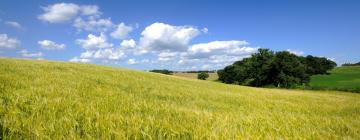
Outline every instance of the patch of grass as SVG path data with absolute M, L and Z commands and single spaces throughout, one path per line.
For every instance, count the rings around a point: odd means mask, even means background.
M 198 73 L 185 73 L 175 72 L 177 73 L 173 73 L 173 75 L 181 77 L 189 78 L 193 79 L 197 79 L 197 77 Z M 207 73 L 209 74 L 209 78 L 205 79 L 210 81 L 214 81 L 218 80 L 218 76 L 217 73 Z
M 0 58 L 0 123 L 3 139 L 360 139 L 360 94 L 356 94 L 334 91 L 317 91 L 274 89 L 265 89 L 223 84 L 215 82 L 195 80 L 160 74 L 108 67 L 85 64 Z
M 344 66 L 342 67 L 338 67 L 330 71 L 331 75 L 316 75 L 311 77 L 310 88 L 317 89 L 323 89 L 340 90 L 356 92 L 360 92 L 360 66 Z

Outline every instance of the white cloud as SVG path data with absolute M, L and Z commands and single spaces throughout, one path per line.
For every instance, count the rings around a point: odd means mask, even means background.
M 55 42 L 48 40 L 41 40 L 43 41 L 38 41 L 38 45 L 39 44 L 41 48 L 48 50 L 61 50 L 66 48 L 65 44 L 56 44 Z
M 82 53 L 80 57 L 82 59 L 92 59 L 109 60 L 119 60 L 126 57 L 126 55 L 119 49 L 109 48 L 105 48 L 107 49 L 90 50 L 88 50 Z
M 85 5 L 80 7 L 81 9 L 82 16 L 83 15 L 100 15 L 101 13 L 99 10 L 98 6 L 94 5 Z
M 290 52 L 291 53 L 296 55 L 301 56 L 305 54 L 303 51 L 300 51 L 288 49 L 286 51 Z
M 201 31 L 204 33 L 208 33 L 208 28 L 203 28 Z
M 168 61 L 173 60 L 177 57 L 178 53 L 176 52 L 162 52 L 158 54 L 158 60 L 161 61 Z
M 207 43 L 194 44 L 189 48 L 187 52 L 181 53 L 179 59 L 175 59 L 179 65 L 183 68 L 188 69 L 193 69 L 194 65 L 197 68 L 205 70 L 222 68 L 227 65 L 231 64 L 234 62 L 250 56 L 253 53 L 257 51 L 257 48 L 249 46 L 249 43 L 245 41 L 232 40 L 230 41 L 215 41 Z
M 128 58 L 127 64 L 134 65 L 134 64 L 147 63 L 152 63 L 152 64 L 155 62 L 152 62 L 148 59 L 137 60 L 133 58 L 129 59 Z
M 44 13 L 38 16 L 38 20 L 39 19 L 46 22 L 53 23 L 62 23 L 71 21 L 81 14 L 82 15 L 88 16 L 95 17 L 99 16 L 101 13 L 98 9 L 99 9 L 98 6 L 94 5 L 79 5 L 71 3 L 56 3 L 56 4 L 45 6 L 47 7 L 42 7 Z
M 38 19 L 51 23 L 61 23 L 69 21 L 73 19 L 78 15 L 80 8 L 78 5 L 71 3 L 56 3 L 58 4 L 49 5 L 46 7 L 42 7 L 42 8 L 45 13 L 42 13 L 44 14 L 38 16 Z
M 86 30 L 84 31 L 99 32 L 105 32 L 109 30 L 114 26 L 111 20 L 109 19 L 100 19 L 92 17 L 90 17 L 86 20 L 84 20 L 80 17 L 79 17 L 77 18 L 76 18 L 73 24 L 74 27 L 79 31 Z
M 69 60 L 71 62 L 76 62 L 87 63 L 91 61 L 90 59 L 86 59 L 75 57 Z
M 100 36 L 98 36 L 91 34 L 88 35 L 87 39 L 78 39 L 77 38 L 76 43 L 80 45 L 85 49 L 89 50 L 94 49 L 110 48 L 114 45 L 109 43 L 108 44 L 106 36 L 105 36 L 102 32 Z
M 11 38 L 6 35 L 8 34 L 0 34 L 0 49 L 14 49 L 20 47 L 21 42 L 17 39 L 15 38 Z
M 248 55 L 257 51 L 257 48 L 247 47 L 249 44 L 248 42 L 244 41 L 230 40 L 232 41 L 215 41 L 207 43 L 203 43 L 192 45 L 188 50 L 187 57 L 192 58 L 199 58 L 197 59 L 205 58 L 209 58 L 210 56 L 217 55 L 224 55 L 237 56 Z
M 32 53 L 24 49 L 24 50 L 19 51 L 19 53 L 20 53 L 22 57 L 30 58 L 34 58 L 41 59 L 42 56 L 43 58 L 43 53 L 41 52 L 36 53 Z
M 127 63 L 133 65 L 134 64 L 138 64 L 138 62 L 134 59 L 128 59 Z
M 105 36 L 102 32 L 100 36 L 96 36 L 92 34 L 89 34 L 87 39 L 79 39 L 75 42 L 80 45 L 85 49 L 85 53 L 83 51 L 79 57 L 75 57 L 69 61 L 76 62 L 89 62 L 97 60 L 101 60 L 103 62 L 107 62 L 120 60 L 126 57 L 125 53 L 119 48 L 115 48 L 114 49 L 113 44 L 107 42 L 106 36 Z
M 153 23 L 145 28 L 145 30 L 141 33 L 142 37 L 140 38 L 140 42 L 139 44 L 141 48 L 141 49 L 146 50 L 143 52 L 154 51 L 186 51 L 187 48 L 189 43 L 194 37 L 198 36 L 200 32 L 199 29 L 189 26 L 173 26 L 168 24 L 160 23 Z
M 111 33 L 111 35 L 113 38 L 122 40 L 127 38 L 129 33 L 134 29 L 130 26 L 125 25 L 124 23 L 120 23 L 117 27 L 115 31 Z
M 5 24 L 9 26 L 13 27 L 17 29 L 23 29 L 22 25 L 17 22 L 13 21 L 6 21 Z
M 132 39 L 128 40 L 123 40 L 120 45 L 123 49 L 128 49 L 135 48 L 136 44 L 136 42 Z

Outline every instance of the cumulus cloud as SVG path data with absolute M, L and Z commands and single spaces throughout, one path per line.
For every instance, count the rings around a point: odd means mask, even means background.
M 95 59 L 112 60 L 119 60 L 125 57 L 126 55 L 119 49 L 109 48 L 105 48 L 107 49 L 90 50 L 88 50 L 82 53 L 80 57 L 80 58 L 85 59 Z
M 14 28 L 19 29 L 23 29 L 23 26 L 17 22 L 13 21 L 6 21 L 5 24 Z
M 91 61 L 90 59 L 87 59 L 75 57 L 73 58 L 68 61 L 73 62 L 87 63 Z
M 43 9 L 44 13 L 38 16 L 38 20 L 39 19 L 46 22 L 53 23 L 61 23 L 68 22 L 74 19 L 79 15 L 81 14 L 82 15 L 91 16 L 95 17 L 101 14 L 101 12 L 99 12 L 98 7 L 95 5 L 79 5 L 71 3 L 56 3 L 56 4 L 45 6 L 47 7 L 42 7 L 42 11 Z
M 88 50 L 97 49 L 109 48 L 113 47 L 113 44 L 107 42 L 107 38 L 106 37 L 102 32 L 100 36 L 92 35 L 94 34 L 89 34 L 87 37 L 87 39 L 77 39 L 76 42 L 77 44 L 82 46 L 83 48 Z
M 122 59 L 126 57 L 125 53 L 119 48 L 114 48 L 112 44 L 108 42 L 106 37 L 102 32 L 100 36 L 92 35 L 94 34 L 89 34 L 87 39 L 78 39 L 76 42 L 85 49 L 85 53 L 83 51 L 79 57 L 75 57 L 69 60 L 69 61 L 74 62 L 90 62 L 96 60 L 100 60 L 104 62 L 121 60 Z
M 113 38 L 122 40 L 127 38 L 129 33 L 134 29 L 130 26 L 125 25 L 124 23 L 119 23 L 121 24 L 117 25 L 117 27 L 115 31 L 111 33 L 111 35 Z
M 132 39 L 128 40 L 123 40 L 120 45 L 123 49 L 130 49 L 135 48 L 136 44 L 136 42 Z
M 128 59 L 127 64 L 134 65 L 135 64 L 148 63 L 152 63 L 152 64 L 155 62 L 152 62 L 148 59 L 137 60 L 133 58 L 129 58 L 131 59 Z
M 66 48 L 65 44 L 58 44 L 52 41 L 48 40 L 41 40 L 43 41 L 38 41 L 38 45 L 39 44 L 41 48 L 48 50 L 61 50 Z
M 303 51 L 300 51 L 288 49 L 286 50 L 291 53 L 296 55 L 301 56 L 305 54 Z
M 21 43 L 18 39 L 14 38 L 7 37 L 9 36 L 6 34 L 0 34 L 0 49 L 12 49 L 19 48 Z
M 208 58 L 215 55 L 224 55 L 235 56 L 248 55 L 257 51 L 257 48 L 248 47 L 249 43 L 245 41 L 242 41 L 233 40 L 229 41 L 215 41 L 207 43 L 202 43 L 193 45 L 188 49 L 188 53 L 186 55 L 187 57 L 192 58 L 199 58 L 197 59 L 204 58 Z
M 90 17 L 86 20 L 85 20 L 80 17 L 76 18 L 73 24 L 74 27 L 79 31 L 86 30 L 84 31 L 99 32 L 105 32 L 109 30 L 114 26 L 111 20 L 109 19 L 101 19 Z
M 138 62 L 134 59 L 128 59 L 127 63 L 133 65 L 134 64 L 138 64 Z
M 42 7 L 44 13 L 38 16 L 38 20 L 39 19 L 46 22 L 53 23 L 61 23 L 69 21 L 73 19 L 78 15 L 80 8 L 78 5 L 71 3 L 56 3 L 58 4 L 49 5 L 45 7 Z
M 140 42 L 139 44 L 141 48 L 142 49 L 146 51 L 144 52 L 155 51 L 186 51 L 189 43 L 192 39 L 199 35 L 201 31 L 198 29 L 194 27 L 188 26 L 175 26 L 163 23 L 153 23 L 145 28 L 143 32 L 141 33 L 142 37 L 140 38 Z
M 178 64 L 184 66 L 185 68 L 192 69 L 196 66 L 196 68 L 205 69 L 218 69 L 249 56 L 253 53 L 257 51 L 257 47 L 250 47 L 248 41 L 229 40 L 231 41 L 215 41 L 207 43 L 203 43 L 195 44 L 190 47 L 187 52 L 182 52 L 178 58 Z
M 80 7 L 80 8 L 82 15 L 90 15 L 94 16 L 102 14 L 101 13 L 99 10 L 98 6 L 94 5 L 84 5 Z
M 168 61 L 173 60 L 177 57 L 178 53 L 176 52 L 162 52 L 158 54 L 158 60 L 161 61 Z
M 43 55 L 43 53 L 42 52 L 32 53 L 24 49 L 24 50 L 19 51 L 19 53 L 20 53 L 22 57 L 31 58 L 42 59 Z
M 201 31 L 205 33 L 208 33 L 208 28 L 203 28 Z

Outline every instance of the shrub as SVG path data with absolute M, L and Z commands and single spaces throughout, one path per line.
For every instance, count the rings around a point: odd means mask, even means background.
M 200 72 L 202 73 L 198 73 L 197 78 L 201 80 L 206 80 L 209 76 L 209 74 L 205 72 Z

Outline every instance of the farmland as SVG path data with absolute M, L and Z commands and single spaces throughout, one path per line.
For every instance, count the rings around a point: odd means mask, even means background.
M 322 89 L 343 90 L 349 91 L 360 92 L 360 66 L 345 66 L 341 67 L 338 67 L 330 71 L 330 75 L 316 75 L 311 77 L 311 79 L 310 86 L 313 88 Z
M 25 60 L 20 59 L 0 58 L 0 120 L 3 139 L 142 139 L 360 139 L 360 94 L 335 91 L 313 91 L 257 88 L 224 84 L 216 82 L 199 80 L 112 67 L 64 62 Z
M 187 73 L 175 72 L 177 73 L 173 73 L 173 75 L 181 77 L 189 78 L 193 79 L 197 79 L 197 77 L 198 73 Z M 209 74 L 209 78 L 205 79 L 211 81 L 215 81 L 219 78 L 218 77 L 217 73 L 207 73 Z

